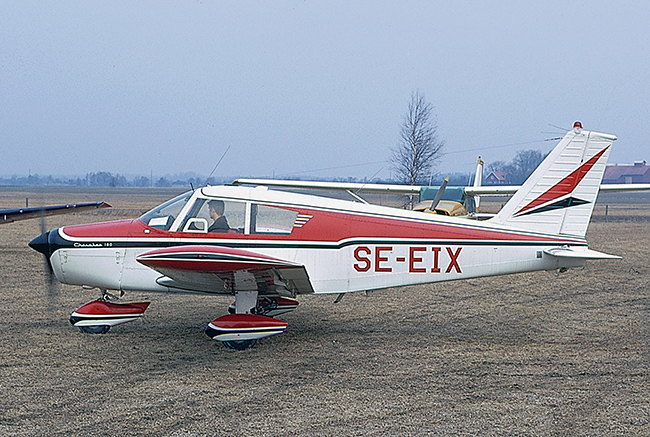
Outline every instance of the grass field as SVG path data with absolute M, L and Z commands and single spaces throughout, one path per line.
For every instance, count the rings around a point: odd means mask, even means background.
M 297 310 L 282 317 L 290 324 L 285 334 L 261 340 L 255 348 L 241 352 L 229 351 L 203 334 L 204 325 L 224 312 L 231 299 L 226 297 L 128 294 L 127 301 L 151 300 L 150 309 L 142 320 L 115 327 L 107 335 L 84 335 L 68 324 L 69 314 L 81 304 L 97 297 L 97 291 L 59 285 L 54 296 L 48 296 L 42 257 L 26 244 L 41 231 L 41 222 L 34 220 L 0 226 L 0 281 L 3 287 L 0 314 L 0 435 L 260 435 L 650 435 L 650 229 L 648 196 L 601 196 L 587 236 L 592 249 L 623 256 L 623 261 L 590 261 L 585 268 L 558 274 L 543 272 L 392 289 L 383 292 L 350 294 L 334 305 L 334 296 L 303 296 Z M 34 188 L 0 187 L 0 207 L 21 207 L 29 197 L 30 206 L 104 200 L 114 205 L 112 209 L 47 218 L 47 227 L 135 217 L 183 190 Z

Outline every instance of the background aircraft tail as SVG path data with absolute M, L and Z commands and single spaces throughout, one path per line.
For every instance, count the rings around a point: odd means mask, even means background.
M 536 232 L 584 237 L 589 223 L 604 172 L 611 145 L 616 138 L 612 135 L 583 130 L 580 123 L 576 122 L 573 129 L 569 131 L 495 217 L 491 221 L 504 225 Z

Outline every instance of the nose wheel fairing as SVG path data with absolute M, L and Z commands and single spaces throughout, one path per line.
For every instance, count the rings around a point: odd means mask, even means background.
M 71 314 L 70 323 L 85 333 L 102 334 L 107 332 L 113 326 L 133 321 L 141 318 L 149 305 L 149 302 L 128 303 L 120 304 L 106 301 L 101 299 L 97 299 L 86 303 Z

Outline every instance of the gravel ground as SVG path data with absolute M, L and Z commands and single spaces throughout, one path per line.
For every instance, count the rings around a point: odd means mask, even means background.
M 115 327 L 106 335 L 84 335 L 68 324 L 69 314 L 81 304 L 97 297 L 97 292 L 59 284 L 56 294 L 48 297 L 42 258 L 25 244 L 41 231 L 37 220 L 0 226 L 0 277 L 3 299 L 0 308 L 0 435 L 234 435 L 650 435 L 649 341 L 650 279 L 648 236 L 650 229 L 647 210 L 626 215 L 625 207 L 616 208 L 615 221 L 595 220 L 587 236 L 593 249 L 624 256 L 623 261 L 592 261 L 583 268 L 558 275 L 544 272 L 395 289 L 350 295 L 333 305 L 335 296 L 302 296 L 299 309 L 282 317 L 290 323 L 286 333 L 261 340 L 255 348 L 241 352 L 230 351 L 203 335 L 205 324 L 223 313 L 231 300 L 226 297 L 128 294 L 128 301 L 151 300 L 151 306 L 142 320 Z M 116 191 L 99 198 L 95 192 L 57 193 L 40 195 L 41 203 L 108 200 L 123 214 L 153 206 L 170 195 L 158 192 L 136 197 Z M 104 212 L 48 218 L 48 227 L 116 218 Z M 24 204 L 25 192 L 0 192 L 4 207 Z

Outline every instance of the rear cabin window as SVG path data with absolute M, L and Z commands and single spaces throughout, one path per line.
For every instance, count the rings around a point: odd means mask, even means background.
M 261 234 L 290 234 L 293 228 L 298 212 L 275 207 L 253 204 L 251 211 L 251 225 L 252 233 Z

